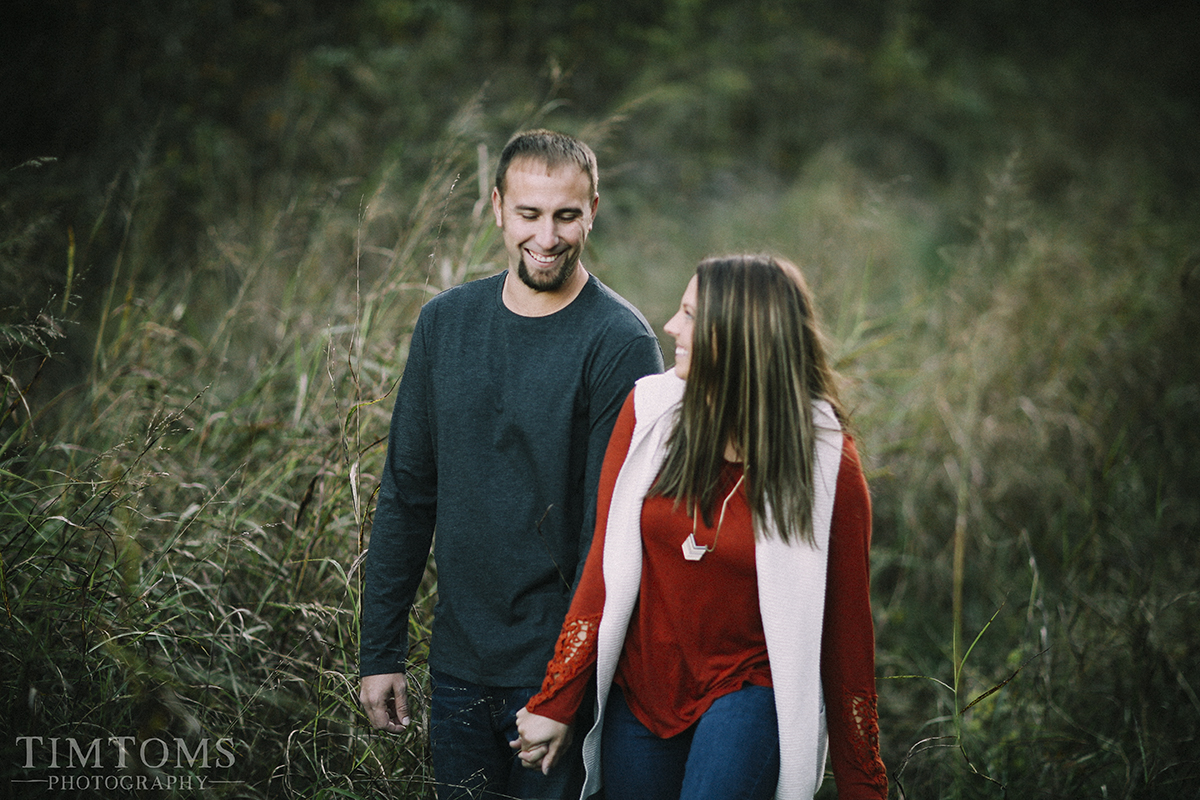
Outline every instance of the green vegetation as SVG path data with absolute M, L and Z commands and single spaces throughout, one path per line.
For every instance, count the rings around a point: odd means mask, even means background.
M 585 263 L 661 326 L 701 255 L 744 249 L 776 251 L 802 264 L 821 303 L 872 488 L 876 522 L 873 558 L 882 744 L 896 798 L 1200 798 L 1200 650 L 1190 624 L 1200 607 L 1200 426 L 1200 219 L 1195 99 L 1186 93 L 1186 23 L 1150 13 L 1136 21 L 1103 4 L 1015 10 L 996 1 L 953 12 L 914 3 L 837 10 L 772 2 L 583 3 L 494 11 L 474 3 L 363 0 L 335 13 L 306 2 L 283 5 L 162 4 L 46 4 L 52 16 L 25 24 L 91 65 L 96 94 L 77 95 L 79 67 L 38 61 L 17 108 L 29 131 L 0 156 L 0 787 L 13 796 L 194 796 L 167 779 L 206 779 L 205 797 L 432 797 L 421 727 L 398 738 L 371 733 L 356 705 L 357 616 L 361 569 L 392 397 L 418 307 L 434 292 L 501 266 L 486 196 L 496 153 L 511 131 L 539 123 L 571 131 L 594 143 L 601 158 L 601 210 Z M 65 775 L 139 775 L 163 790 L 77 790 L 38 782 Z M 68 741 L 104 740 L 101 770 L 50 769 L 51 738 L 68 764 Z M 110 735 L 172 743 L 163 765 L 156 746 L 118 771 Z M 419 662 L 437 579 L 431 568 L 413 625 Z M 192 753 L 207 739 L 209 764 L 176 759 L 178 737 Z M 231 740 L 236 762 L 221 761 L 217 740 Z

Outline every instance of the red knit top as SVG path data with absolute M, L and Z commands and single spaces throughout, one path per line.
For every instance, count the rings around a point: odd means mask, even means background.
M 631 618 L 615 676 L 634 715 L 652 732 L 664 738 L 681 733 L 697 721 L 714 700 L 747 684 L 771 686 L 771 672 L 759 609 L 752 521 L 743 486 L 735 486 L 743 473 L 739 464 L 727 463 L 710 528 L 701 517 L 695 521 L 695 542 L 711 549 L 698 561 L 684 560 L 680 546 L 693 531 L 693 519 L 671 499 L 651 494 L 642 504 L 643 567 L 638 603 Z M 831 525 L 822 642 L 821 669 L 833 771 L 840 799 L 886 797 L 887 779 L 878 751 L 878 729 L 874 683 L 874 640 L 869 598 L 870 500 L 853 440 L 847 434 L 844 440 Z M 631 394 L 614 426 L 600 479 L 596 528 L 589 556 L 540 692 L 527 703 L 528 711 L 569 724 L 580 707 L 596 662 L 596 632 L 604 604 L 603 545 L 613 487 L 630 445 L 635 421 Z M 722 522 L 721 506 L 729 499 Z

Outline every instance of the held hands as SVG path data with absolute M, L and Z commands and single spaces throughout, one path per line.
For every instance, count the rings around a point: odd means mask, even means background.
M 524 768 L 539 769 L 545 774 L 557 763 L 563 752 L 572 741 L 573 731 L 571 726 L 546 717 L 529 712 L 525 707 L 517 712 L 516 720 L 519 738 L 509 743 L 511 748 L 517 751 Z
M 407 682 L 404 673 L 393 673 L 365 676 L 361 679 L 360 702 L 372 726 L 379 729 L 394 733 L 402 732 L 409 725 L 410 719 L 407 707 Z

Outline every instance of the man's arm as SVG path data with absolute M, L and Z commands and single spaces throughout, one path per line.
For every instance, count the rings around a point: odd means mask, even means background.
M 409 611 L 425 570 L 433 535 L 436 507 L 436 474 L 429 406 L 428 368 L 422 315 L 416 326 L 392 416 L 388 446 L 365 564 L 365 580 L 360 631 L 360 699 L 373 727 L 397 732 L 408 722 L 405 669 L 408 647 L 407 630 Z
M 656 338 L 648 332 L 645 336 L 638 336 L 625 345 L 600 371 L 592 381 L 589 402 L 590 428 L 585 479 L 586 500 L 583 529 L 580 536 L 578 566 L 571 588 L 577 586 L 582 575 L 590 545 L 596 518 L 596 495 L 605 454 L 615 422 L 635 382 L 643 376 L 662 372 L 664 368 L 661 350 Z

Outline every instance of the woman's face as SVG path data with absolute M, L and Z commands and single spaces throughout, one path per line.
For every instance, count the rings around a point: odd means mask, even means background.
M 684 292 L 678 312 L 664 325 L 665 332 L 674 337 L 676 345 L 674 371 L 679 378 L 686 380 L 689 371 L 697 297 L 697 278 L 694 274 Z

